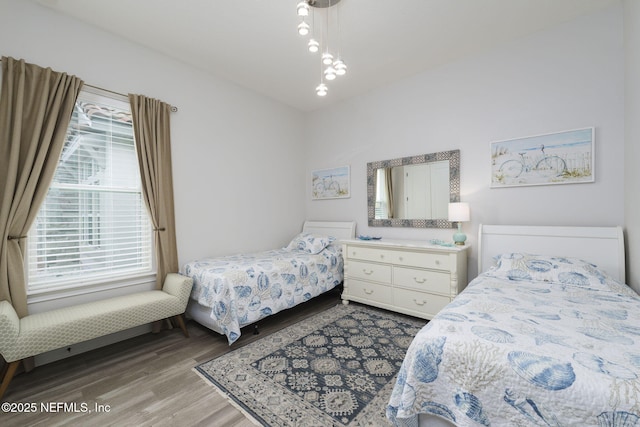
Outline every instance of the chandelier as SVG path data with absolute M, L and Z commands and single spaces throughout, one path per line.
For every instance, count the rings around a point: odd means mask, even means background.
M 335 19 L 331 16 L 332 12 L 331 7 L 337 4 L 341 0 L 302 0 L 297 5 L 297 15 L 303 19 L 298 26 L 298 33 L 302 36 L 310 36 L 307 45 L 308 51 L 313 54 L 320 53 L 320 83 L 316 88 L 316 92 L 318 96 L 326 96 L 328 91 L 326 82 L 331 81 L 342 75 L 346 74 L 347 67 L 340 55 L 340 30 L 337 11 L 336 7 Z M 332 38 L 329 37 L 330 21 L 332 22 L 337 30 L 337 36 L 332 31 Z M 335 43 L 333 51 L 329 46 L 330 42 Z

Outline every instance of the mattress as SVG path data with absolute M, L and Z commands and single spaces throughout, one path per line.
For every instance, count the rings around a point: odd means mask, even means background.
M 640 297 L 626 285 L 616 282 L 591 264 L 575 259 L 514 254 L 504 254 L 496 267 L 473 280 L 462 293 L 419 332 L 408 350 L 387 408 L 387 416 L 397 426 L 417 426 L 420 414 L 429 414 L 458 426 L 523 425 L 558 426 L 623 426 L 640 425 Z
M 226 335 L 230 345 L 240 337 L 240 328 L 285 309 L 298 305 L 339 285 L 343 279 L 343 262 L 340 244 L 329 244 L 318 253 L 311 253 L 293 248 L 279 249 L 250 254 L 241 254 L 215 258 L 195 260 L 184 265 L 181 269 L 181 273 L 192 278 L 194 282 L 191 299 L 200 306 L 197 310 L 200 318 L 204 307 L 209 308 L 209 316 L 214 326 L 205 325 Z

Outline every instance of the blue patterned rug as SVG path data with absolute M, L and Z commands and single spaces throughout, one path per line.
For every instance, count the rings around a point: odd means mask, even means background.
M 337 306 L 196 367 L 196 371 L 209 381 L 256 423 L 267 426 L 323 426 L 377 426 L 390 425 L 385 417 L 385 411 L 396 377 L 409 344 L 426 321 L 371 308 L 352 304 Z

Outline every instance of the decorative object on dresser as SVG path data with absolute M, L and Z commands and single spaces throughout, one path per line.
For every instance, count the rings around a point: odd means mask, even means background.
M 392 240 L 366 241 L 350 239 L 343 240 L 344 274 L 344 290 L 342 296 L 344 304 L 354 301 L 426 319 L 431 319 L 463 290 L 467 283 L 467 246 L 443 246 L 412 240 Z
M 468 203 L 462 202 L 458 202 L 456 203 L 449 203 L 448 208 L 448 217 L 449 221 L 453 222 L 457 222 L 457 232 L 453 235 L 453 239 L 456 245 L 464 245 L 467 238 L 466 234 L 462 230 L 462 222 L 466 222 L 470 220 L 470 212 Z
M 397 372 L 412 339 L 424 325 L 425 321 L 356 304 L 347 306 L 338 305 L 194 368 L 224 396 L 236 404 L 246 416 L 259 425 L 280 426 L 386 426 L 385 410 Z

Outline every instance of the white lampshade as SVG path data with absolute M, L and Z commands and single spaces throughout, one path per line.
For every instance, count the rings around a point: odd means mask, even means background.
M 454 203 L 449 203 L 448 208 L 448 220 L 452 222 L 465 222 L 470 220 L 470 213 L 469 204 L 465 202 L 458 202 Z

